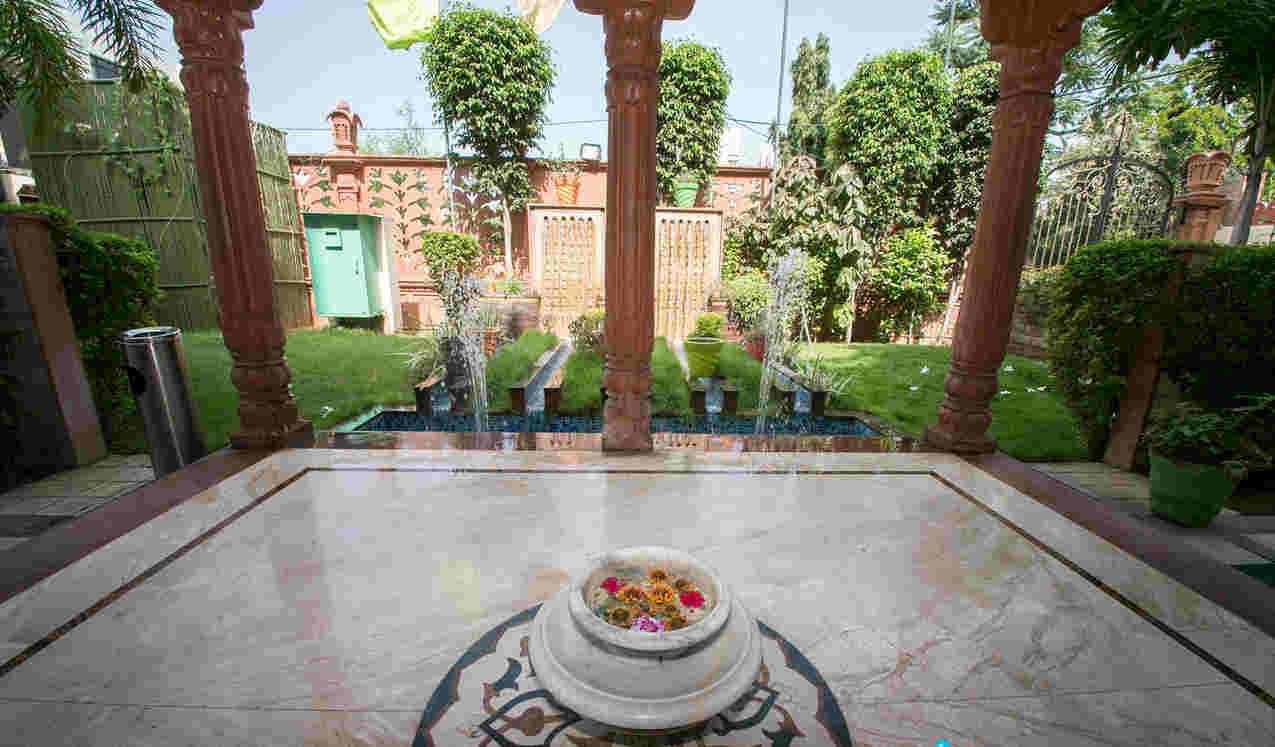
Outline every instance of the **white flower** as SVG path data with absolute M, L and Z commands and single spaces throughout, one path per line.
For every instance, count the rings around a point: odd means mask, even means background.
M 1000 390 L 999 393 L 1001 395 L 1007 395 L 1011 393 L 1011 391 L 1009 390 Z
M 920 373 L 923 374 L 927 374 L 929 370 L 928 366 L 927 366 L 920 368 Z
M 909 391 L 916 391 L 920 388 L 919 387 L 915 385 L 911 385 L 913 386 L 909 386 Z
M 1007 372 L 1014 372 L 1015 370 L 1013 366 L 1009 364 L 1008 364 L 1003 367 L 1002 371 Z
M 321 410 L 320 417 L 325 417 L 335 409 L 329 406 L 324 406 Z
M 1093 382 L 1092 378 L 1079 379 L 1079 383 L 1085 386 L 1091 385 Z

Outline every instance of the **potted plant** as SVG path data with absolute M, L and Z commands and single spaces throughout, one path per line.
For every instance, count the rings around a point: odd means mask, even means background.
M 1190 527 L 1205 527 L 1219 513 L 1248 469 L 1271 463 L 1270 459 L 1244 430 L 1254 416 L 1243 408 L 1220 411 L 1208 411 L 1189 403 L 1183 403 L 1157 417 L 1143 436 L 1149 450 L 1151 470 L 1150 477 L 1152 512 L 1175 523 Z
M 695 205 L 699 189 L 699 180 L 693 172 L 684 171 L 675 178 L 674 185 L 674 204 L 678 207 L 691 207 Z
M 745 349 L 748 355 L 759 362 L 764 362 L 766 347 L 766 337 L 764 329 L 760 327 L 755 327 L 746 331 L 744 337 Z
M 701 315 L 697 320 L 693 334 L 684 342 L 690 378 L 710 377 L 715 375 L 723 343 L 721 336 L 724 320 L 721 315 L 710 312 Z
M 550 180 L 554 187 L 555 196 L 560 204 L 575 205 L 578 200 L 582 171 L 578 162 L 567 158 L 564 149 L 560 145 L 558 158 L 545 158 L 544 162 L 550 174 Z

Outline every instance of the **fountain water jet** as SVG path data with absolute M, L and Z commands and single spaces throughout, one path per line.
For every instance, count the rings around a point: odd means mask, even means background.
M 469 400 L 473 410 L 475 433 L 488 431 L 487 398 L 483 337 L 485 329 L 480 309 L 481 283 L 476 277 L 460 275 L 457 271 L 449 270 L 443 276 L 444 336 L 449 341 L 447 354 L 448 388 L 453 390 L 451 398 L 456 399 L 455 390 L 469 388 Z M 453 370 L 462 363 L 468 375 L 468 382 L 463 381 L 459 371 Z M 454 347 L 459 344 L 459 357 Z
M 775 375 L 774 366 L 782 357 L 790 339 L 794 317 L 806 303 L 809 290 L 806 279 L 810 259 L 804 252 L 793 250 L 787 254 L 771 261 L 768 271 L 770 286 L 768 307 L 763 321 L 766 345 L 758 398 L 758 413 L 755 430 L 755 434 L 762 435 L 766 432 L 767 409 L 771 387 Z

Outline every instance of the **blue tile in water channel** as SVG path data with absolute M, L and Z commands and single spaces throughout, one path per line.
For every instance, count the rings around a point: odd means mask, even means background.
M 472 432 L 474 428 L 473 416 L 464 415 L 423 415 L 409 411 L 384 411 L 358 426 L 354 431 L 397 431 Z M 601 433 L 603 425 L 603 417 L 561 415 L 546 417 L 542 414 L 527 416 L 493 414 L 488 417 L 489 431 L 507 433 L 540 432 Z M 832 418 L 799 415 L 785 418 L 768 418 L 766 433 L 776 435 L 822 435 L 876 437 L 880 435 L 859 421 L 851 418 Z M 669 433 L 751 435 L 755 433 L 755 418 L 730 416 L 709 415 L 678 417 L 657 416 L 652 419 L 652 431 Z

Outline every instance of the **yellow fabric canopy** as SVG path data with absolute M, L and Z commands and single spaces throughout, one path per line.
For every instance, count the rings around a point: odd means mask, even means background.
M 367 0 L 368 9 L 371 22 L 389 49 L 404 49 L 419 41 L 424 41 L 427 28 L 439 14 L 439 0 Z

